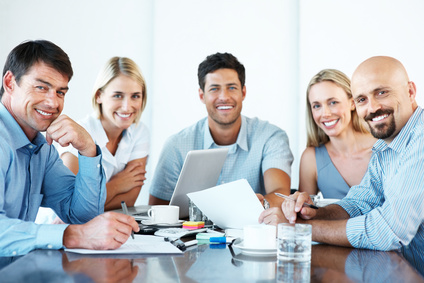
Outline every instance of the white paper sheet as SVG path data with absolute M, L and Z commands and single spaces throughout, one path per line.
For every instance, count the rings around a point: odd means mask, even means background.
M 233 228 L 241 229 L 247 225 L 259 225 L 258 220 L 259 216 L 264 209 L 249 183 L 244 178 L 236 181 L 217 186 L 212 188 L 193 193 L 186 194 L 206 216 L 222 229 Z
M 184 253 L 169 242 L 165 242 L 164 238 L 155 236 L 143 235 L 138 235 L 136 234 L 133 240 L 130 236 L 125 244 L 123 244 L 120 248 L 113 250 L 101 250 L 79 249 L 65 249 L 65 251 L 70 252 L 82 254 L 179 254 Z

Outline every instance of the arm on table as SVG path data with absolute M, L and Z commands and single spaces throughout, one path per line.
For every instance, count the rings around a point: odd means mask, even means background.
M 318 193 L 317 178 L 317 171 L 315 153 L 315 147 L 309 147 L 304 150 L 300 161 L 299 174 L 299 186 L 298 188 L 300 192 L 306 192 L 310 195 L 315 195 Z
M 133 206 L 144 183 L 145 177 L 145 166 L 147 159 L 147 155 L 146 157 L 128 162 L 126 168 L 112 177 L 106 185 L 107 191 L 107 196 L 105 204 L 105 210 L 119 209 L 121 201 L 125 201 L 129 206 Z M 69 152 L 66 152 L 60 156 L 65 165 L 76 175 L 79 171 L 78 158 Z
M 138 224 L 133 217 L 124 214 L 112 212 L 107 212 L 96 217 L 87 223 L 78 225 L 69 225 L 65 230 L 63 236 L 63 245 L 67 248 L 81 248 L 101 250 L 112 249 L 118 248 L 127 241 L 132 231 L 138 232 L 139 228 Z
M 272 168 L 265 171 L 264 176 L 264 182 L 266 193 L 267 193 L 265 197 L 269 203 L 271 207 L 280 207 L 281 203 L 282 203 L 283 199 L 275 195 L 276 192 L 286 195 L 290 195 L 290 179 L 289 175 L 285 172 L 279 169 Z
M 112 177 L 106 185 L 107 191 L 107 198 L 105 204 L 105 210 L 108 210 L 120 208 L 121 201 L 125 201 L 128 206 L 134 206 L 135 202 L 144 183 L 145 177 L 145 165 L 147 161 L 147 155 L 146 157 L 134 160 L 127 163 L 126 168 Z

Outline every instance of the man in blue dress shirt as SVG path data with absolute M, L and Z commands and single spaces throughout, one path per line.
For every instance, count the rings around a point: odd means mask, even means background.
M 305 202 L 312 203 L 309 195 L 302 193 L 292 195 L 298 202 L 285 201 L 282 206 L 283 215 L 276 209 L 270 209 L 262 213 L 260 221 L 276 223 L 281 222 L 302 222 L 311 223 L 313 227 L 312 236 L 315 241 L 337 245 L 380 250 L 392 250 L 406 247 L 422 251 L 424 241 L 424 110 L 416 104 L 416 86 L 408 77 L 406 70 L 398 60 L 390 57 L 379 56 L 370 58 L 359 65 L 352 77 L 352 92 L 358 115 L 366 121 L 373 136 L 379 139 L 373 147 L 373 154 L 366 173 L 360 184 L 351 188 L 347 196 L 339 202 L 316 210 L 301 206 Z
M 249 118 L 241 115 L 242 104 L 246 95 L 245 76 L 245 68 L 234 56 L 228 53 L 217 53 L 207 57 L 198 67 L 199 95 L 201 102 L 205 104 L 208 113 L 208 117 L 172 136 L 166 141 L 159 160 L 151 186 L 149 204 L 166 204 L 170 201 L 187 153 L 192 150 L 228 147 L 229 151 L 219 179 L 218 184 L 226 183 L 240 179 L 246 179 L 261 200 L 264 194 L 271 206 L 279 206 L 282 199 L 275 196 L 274 192 L 290 194 L 290 174 L 293 158 L 286 133 L 276 126 L 256 118 Z
M 87 248 L 96 249 L 115 249 L 126 241 L 132 230 L 139 230 L 138 225 L 132 217 L 117 213 L 99 214 L 103 213 L 106 194 L 103 168 L 101 164 L 101 152 L 89 134 L 82 127 L 65 115 L 60 115 L 63 109 L 64 97 L 68 90 L 68 83 L 73 74 L 71 64 L 66 53 L 56 45 L 48 41 L 41 40 L 24 42 L 13 49 L 10 53 L 4 67 L 2 80 L 0 114 L 0 256 L 7 256 L 24 254 L 34 249 Z M 63 165 L 55 148 L 51 145 L 54 140 L 63 146 L 71 144 L 80 151 L 80 173 L 76 176 Z M 40 205 L 52 208 L 60 217 L 72 225 L 38 225 L 34 223 Z M 46 132 L 45 138 L 40 132 Z

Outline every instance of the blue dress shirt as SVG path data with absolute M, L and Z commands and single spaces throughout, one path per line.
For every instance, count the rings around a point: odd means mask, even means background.
M 289 142 L 285 131 L 265 121 L 262 121 L 257 118 L 248 118 L 242 115 L 242 121 L 240 131 L 236 143 L 229 146 L 229 151 L 219 179 L 218 184 L 226 183 L 241 179 L 247 179 L 250 185 L 256 193 L 266 194 L 263 177 L 264 172 L 271 168 L 275 168 L 280 169 L 285 172 L 290 176 L 293 157 L 289 147 Z M 165 144 L 160 157 L 150 189 L 150 194 L 158 198 L 170 201 L 187 153 L 191 150 L 207 149 L 221 147 L 214 142 L 210 132 L 207 118 L 204 118 L 195 124 L 168 138 Z
M 351 188 L 347 196 L 337 204 L 343 207 L 351 217 L 347 222 L 346 231 L 348 239 L 352 246 L 359 248 L 390 250 L 397 249 L 412 244 L 423 247 L 424 241 L 424 114 L 423 109 L 418 107 L 406 124 L 389 145 L 382 140 L 378 140 L 373 147 L 373 153 L 367 171 L 360 184 Z
M 104 211 L 104 205 L 106 194 L 104 173 L 101 164 L 101 157 L 100 150 L 97 146 L 97 156 L 93 158 L 79 156 L 79 173 L 76 177 L 62 162 L 54 146 L 48 145 L 44 136 L 39 132 L 31 143 L 19 125 L 5 107 L 0 102 L 0 154 L 1 158 L 0 171 L 0 256 L 6 256 L 24 254 L 34 249 L 57 249 L 62 248 L 63 233 L 68 225 L 39 225 L 34 223 L 40 205 L 52 208 L 66 223 L 85 223 Z

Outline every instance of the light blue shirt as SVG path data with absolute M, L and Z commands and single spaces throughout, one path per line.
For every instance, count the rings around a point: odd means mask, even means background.
M 352 246 L 359 248 L 386 250 L 397 249 L 412 244 L 423 247 L 424 241 L 424 112 L 419 106 L 409 120 L 392 142 L 388 145 L 382 140 L 378 140 L 373 148 L 373 153 L 367 171 L 360 184 L 351 188 L 347 196 L 341 201 L 337 203 L 344 208 L 351 217 L 347 222 L 346 231 L 348 239 Z
M 218 184 L 228 183 L 243 178 L 247 180 L 256 193 L 266 194 L 263 177 L 264 172 L 271 168 L 276 168 L 285 172 L 290 176 L 293 157 L 289 147 L 289 142 L 285 131 L 265 121 L 262 121 L 257 118 L 248 118 L 242 115 L 242 121 L 240 131 L 236 143 L 231 145 L 219 179 Z M 150 189 L 150 194 L 160 199 L 170 200 L 172 195 L 185 159 L 186 155 L 191 150 L 207 149 L 220 147 L 214 141 L 210 133 L 207 118 L 204 118 L 195 124 L 168 138 L 165 144 L 160 157 Z
M 43 135 L 39 132 L 31 143 L 18 124 L 5 107 L 0 102 L 0 154 L 1 158 L 0 171 L 0 256 L 7 256 L 24 254 L 34 249 L 58 249 L 63 247 L 62 243 L 63 233 L 68 225 L 39 225 L 34 223 L 40 205 L 52 208 L 66 223 L 85 223 L 104 211 L 104 204 L 106 196 L 105 180 L 101 162 L 100 150 L 97 146 L 97 156 L 93 158 L 79 156 L 79 173 L 76 177 L 62 162 L 54 146 L 48 145 Z

